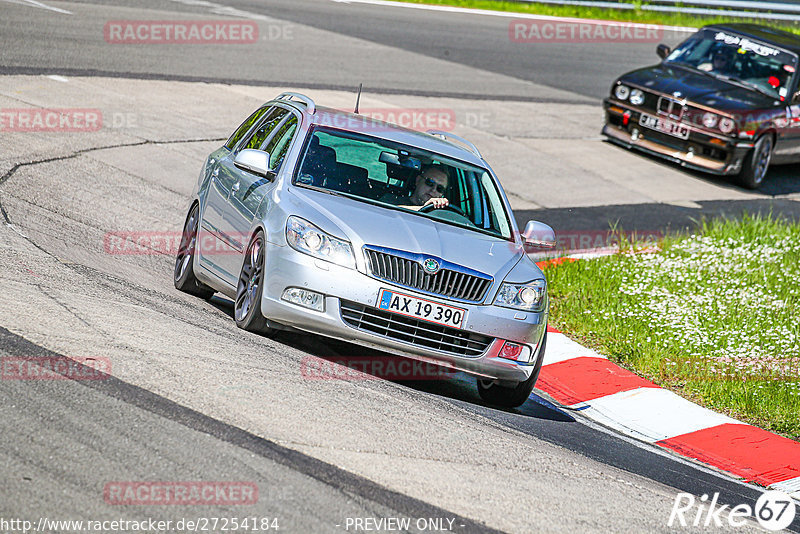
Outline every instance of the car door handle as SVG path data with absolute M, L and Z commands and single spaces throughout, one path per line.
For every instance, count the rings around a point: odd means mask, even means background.
M 240 187 L 240 182 L 238 181 L 232 185 L 232 191 L 237 192 L 239 191 Z

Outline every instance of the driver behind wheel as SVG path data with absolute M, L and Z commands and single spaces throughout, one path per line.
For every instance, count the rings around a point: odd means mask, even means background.
M 448 182 L 448 174 L 442 166 L 435 164 L 423 166 L 420 171 L 415 180 L 415 188 L 408 196 L 400 197 L 392 195 L 388 195 L 381 200 L 414 210 L 418 210 L 425 206 L 432 205 L 435 209 L 444 208 L 449 205 L 449 201 L 444 195 L 447 190 Z
M 435 165 L 428 165 L 423 167 L 420 173 L 416 178 L 415 188 L 410 197 L 413 204 L 419 206 L 424 206 L 429 204 L 433 204 L 435 208 L 442 208 L 448 206 L 449 200 L 443 195 L 447 191 L 448 179 L 448 175 L 442 167 Z

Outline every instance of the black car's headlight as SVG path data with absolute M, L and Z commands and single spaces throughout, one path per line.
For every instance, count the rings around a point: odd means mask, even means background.
M 722 133 L 728 134 L 732 132 L 735 128 L 735 122 L 732 118 L 724 117 L 719 120 L 719 128 Z
M 622 84 L 620 84 L 615 87 L 614 92 L 615 96 L 620 100 L 626 100 L 629 96 L 631 91 L 629 87 Z
M 349 242 L 334 237 L 324 232 L 316 226 L 300 217 L 290 216 L 287 221 L 286 228 L 286 238 L 289 245 L 296 250 L 305 254 L 349 268 L 355 268 L 355 263 L 353 251 Z
M 633 89 L 630 93 L 630 100 L 631 104 L 638 106 L 642 105 L 645 100 L 645 96 L 644 92 L 638 89 Z
M 705 112 L 702 117 L 702 121 L 703 125 L 707 128 L 713 128 L 717 125 L 719 118 L 716 114 L 709 112 Z
M 527 283 L 518 284 L 512 283 L 502 283 L 499 291 L 494 301 L 494 305 L 504 307 L 528 311 L 541 311 L 544 307 L 546 303 L 546 280 L 540 279 Z

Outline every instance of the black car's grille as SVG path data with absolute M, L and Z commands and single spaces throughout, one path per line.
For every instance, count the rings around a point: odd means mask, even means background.
M 644 138 L 658 143 L 676 150 L 686 150 L 689 145 L 689 141 L 654 130 L 650 129 L 643 129 L 642 134 Z
M 481 302 L 493 281 L 491 277 L 437 259 L 437 263 L 442 266 L 435 274 L 429 274 L 423 270 L 421 263 L 427 256 L 373 247 L 364 247 L 365 252 L 372 275 L 376 278 L 434 295 L 470 302 Z
M 388 312 L 380 309 L 342 300 L 341 305 L 341 316 L 345 323 L 354 328 L 373 333 L 394 340 L 409 343 L 419 347 L 438 350 L 456 355 L 470 357 L 477 357 L 484 353 L 494 338 L 483 335 L 456 329 Z
M 645 91 L 643 91 L 644 95 L 644 101 L 640 108 L 649 112 L 652 114 L 656 114 L 659 97 L 658 95 Z

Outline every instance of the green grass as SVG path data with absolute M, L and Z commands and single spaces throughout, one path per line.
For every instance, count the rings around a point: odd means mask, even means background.
M 709 408 L 794 439 L 800 439 L 800 225 L 770 216 L 749 216 L 739 221 L 723 220 L 703 221 L 695 234 L 667 237 L 660 244 L 661 251 L 654 254 L 620 254 L 598 259 L 566 263 L 547 269 L 553 324 L 628 369 Z
M 498 0 L 399 0 L 410 3 L 454 6 L 468 8 L 554 16 L 584 18 L 680 26 L 695 27 L 714 23 L 745 22 L 754 22 L 771 26 L 800 34 L 800 23 L 765 21 L 761 19 L 749 19 L 720 16 L 703 16 L 675 13 L 658 12 L 639 9 L 631 10 L 544 4 Z

